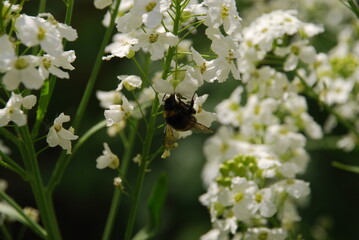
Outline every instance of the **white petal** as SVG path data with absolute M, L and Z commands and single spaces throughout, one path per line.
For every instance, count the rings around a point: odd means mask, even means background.
M 46 140 L 50 147 L 54 147 L 58 145 L 59 143 L 59 138 L 56 131 L 53 127 L 51 127 L 47 136 L 47 139 Z
M 26 95 L 23 99 L 22 104 L 26 109 L 31 109 L 36 103 L 37 99 L 35 95 L 29 95 L 27 97 Z

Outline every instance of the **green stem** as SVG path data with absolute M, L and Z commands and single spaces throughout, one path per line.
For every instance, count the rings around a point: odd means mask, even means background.
M 0 225 L 0 229 L 2 233 L 2 235 L 4 239 L 5 240 L 11 240 L 13 239 L 12 236 L 9 231 L 5 225 L 5 223 L 4 223 Z
M 156 114 L 158 110 L 159 103 L 157 95 L 156 96 L 152 106 L 150 118 L 144 143 L 142 153 L 142 158 L 140 166 L 139 173 L 137 177 L 136 185 L 134 195 L 134 201 L 131 206 L 129 218 L 127 224 L 125 235 L 125 240 L 130 240 L 133 230 L 135 220 L 138 208 L 140 196 L 147 167 L 148 159 L 149 161 L 150 150 L 155 130 Z
M 18 132 L 21 138 L 20 150 L 24 163 L 27 174 L 28 172 L 29 182 L 36 202 L 41 214 L 42 220 L 46 229 L 48 233 L 47 239 L 56 240 L 60 240 L 61 237 L 56 218 L 55 213 L 51 207 L 52 203 L 51 199 L 46 195 L 45 190 L 37 160 L 33 142 L 28 128 L 29 127 L 26 126 L 18 128 Z
M 11 158 L 5 154 L 1 151 L 0 152 L 0 157 L 1 155 L 0 161 L 0 165 L 18 174 L 22 179 L 26 181 L 27 176 L 26 171 Z
M 88 102 L 93 90 L 95 82 L 98 76 L 100 68 L 102 64 L 102 55 L 103 57 L 105 47 L 107 46 L 112 34 L 115 24 L 115 19 L 117 15 L 119 6 L 121 0 L 117 0 L 114 7 L 113 11 L 111 15 L 111 19 L 109 27 L 107 28 L 103 39 L 98 52 L 95 63 L 93 68 L 84 93 L 79 106 L 78 110 L 77 110 L 73 126 L 76 130 L 78 128 L 81 122 L 88 103 Z
M 359 174 L 359 167 L 357 166 L 353 166 L 349 165 L 334 161 L 333 163 L 332 161 L 332 166 L 336 167 L 337 168 L 351 172 L 358 174 Z
M 16 211 L 22 218 L 22 222 L 27 225 L 37 234 L 42 238 L 46 238 L 47 234 L 45 230 L 38 224 L 34 221 L 27 215 L 24 212 L 20 206 L 9 196 L 4 192 L 2 191 L 0 191 L 0 195 L 1 199 L 5 200 L 9 205 L 13 207 Z
M 115 188 L 110 209 L 106 223 L 104 232 L 102 238 L 102 240 L 106 240 L 110 239 L 111 234 L 118 211 L 120 205 L 122 194 L 120 193 L 122 192 Z M 121 171 L 122 175 L 121 177 L 125 179 L 127 175 L 128 168 L 133 152 L 134 145 L 136 133 L 138 124 L 138 120 L 134 120 L 134 125 L 136 128 L 132 128 L 131 127 L 128 141 L 128 145 L 124 146 L 126 150 L 124 153 L 123 157 L 121 160 Z
M 40 0 L 38 11 L 38 13 L 42 13 L 45 12 L 46 8 L 46 0 Z
M 109 26 L 106 31 L 99 50 L 97 55 L 96 60 L 86 87 L 85 91 L 83 95 L 73 123 L 73 128 L 78 129 L 80 125 L 87 106 L 88 102 L 93 90 L 94 85 L 98 75 L 100 67 L 102 63 L 102 58 L 104 50 L 108 43 L 115 25 L 115 19 L 117 15 L 119 5 L 122 0 L 117 0 L 113 11 L 111 15 L 111 22 Z M 61 180 L 65 170 L 68 165 L 72 155 L 68 155 L 63 151 L 60 156 L 55 167 L 55 169 L 49 181 L 47 189 L 51 195 L 54 189 Z

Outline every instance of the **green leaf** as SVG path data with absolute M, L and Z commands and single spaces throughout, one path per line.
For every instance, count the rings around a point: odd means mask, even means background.
M 142 229 L 137 233 L 133 240 L 145 240 L 150 239 L 155 236 L 160 227 L 161 213 L 165 200 L 167 192 L 167 177 L 165 174 L 161 174 L 158 179 L 154 187 L 153 188 L 147 204 L 149 213 L 149 223 Z

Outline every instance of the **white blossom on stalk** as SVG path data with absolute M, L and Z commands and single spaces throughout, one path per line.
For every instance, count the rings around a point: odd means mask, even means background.
M 217 77 L 216 75 L 217 71 L 217 67 L 215 65 L 214 60 L 208 61 L 207 61 L 192 47 L 191 46 L 191 50 L 194 62 L 197 63 L 195 67 L 188 70 L 188 74 L 193 78 L 198 79 L 200 85 L 202 85 L 204 80 L 208 82 L 214 82 L 214 79 L 215 81 Z
M 283 69 L 286 71 L 290 71 L 294 70 L 297 66 L 299 60 L 307 64 L 311 64 L 312 63 L 316 60 L 316 52 L 313 46 L 308 45 L 308 40 L 301 40 L 303 41 L 298 41 L 292 44 L 287 47 L 281 48 L 280 47 L 275 49 L 275 54 L 279 56 L 287 56 L 286 60 L 284 63 Z
M 5 154 L 9 155 L 11 153 L 11 149 L 5 145 L 1 139 L 0 140 L 0 151 L 4 153 Z M 0 181 L 0 190 L 2 189 L 1 186 L 1 178 Z
M 212 41 L 211 48 L 218 56 L 213 63 L 217 70 L 216 74 L 218 82 L 222 82 L 226 81 L 230 72 L 231 72 L 234 78 L 238 80 L 240 79 L 240 74 L 238 69 L 236 65 L 236 60 L 240 57 L 240 53 L 238 50 L 238 45 L 237 41 L 235 41 L 229 36 L 223 36 L 219 30 L 214 28 L 209 28 L 206 30 L 206 34 Z
M 20 40 L 28 47 L 32 47 L 40 44 L 42 49 L 46 52 L 50 54 L 55 56 L 61 54 L 63 50 L 63 46 L 61 41 L 61 37 L 60 33 L 56 27 L 47 21 L 42 18 L 38 17 L 29 16 L 25 14 L 21 14 L 19 18 L 15 21 L 15 27 L 17 31 L 17 35 Z
M 116 19 L 116 24 L 117 30 L 121 33 L 129 33 L 134 31 L 140 28 L 142 24 L 142 19 L 141 15 L 134 14 L 131 12 L 129 12 L 124 15 Z
M 136 35 L 136 37 L 138 40 L 138 44 L 133 47 L 133 50 L 136 51 L 141 47 L 144 52 L 149 52 L 153 61 L 161 59 L 164 57 L 164 53 L 167 51 L 170 46 L 174 46 L 178 41 L 178 39 L 176 36 L 169 32 L 156 32 L 152 30 L 148 29 L 146 32 L 141 32 Z
M 337 104 L 342 104 L 346 102 L 349 98 L 350 93 L 351 93 L 354 86 L 354 82 L 349 79 L 338 78 L 334 79 L 326 78 L 326 80 L 324 84 L 326 87 L 325 89 L 320 96 L 321 100 L 325 102 L 330 105 Z
M 107 167 L 114 169 L 118 168 L 120 162 L 118 157 L 114 154 L 112 152 L 107 143 L 104 143 L 103 146 L 104 146 L 103 155 L 99 156 L 96 160 L 97 164 L 96 163 L 96 168 L 101 169 L 103 169 Z
M 21 107 L 23 107 L 26 109 L 31 109 L 36 103 L 36 96 L 32 95 L 29 95 L 23 98 L 20 94 L 16 94 L 12 92 L 12 94 L 5 107 L 6 108 L 0 109 L 0 125 L 1 127 L 6 125 L 11 121 L 15 123 L 16 125 L 20 126 L 24 126 L 27 122 L 27 118 Z
M 69 70 L 73 70 L 74 68 L 71 64 L 76 58 L 75 53 L 72 49 L 71 51 L 67 51 L 60 54 L 61 55 L 53 56 L 46 54 L 42 57 L 41 58 L 39 69 L 40 75 L 41 73 L 42 78 L 47 79 L 50 73 L 60 78 L 64 78 L 68 79 L 69 78 L 69 74 L 68 73 L 61 70 L 60 67 Z
M 129 91 L 131 91 L 137 88 L 140 88 L 142 84 L 142 82 L 141 78 L 135 75 L 120 75 L 116 77 L 121 81 L 116 90 L 117 91 L 121 91 L 123 88 L 124 87 Z
M 50 22 L 55 28 L 59 31 L 61 38 L 64 38 L 69 41 L 73 41 L 77 39 L 78 35 L 77 36 L 77 31 L 70 26 L 69 26 L 66 24 L 58 22 L 53 16 L 52 14 L 48 13 L 40 13 L 37 17 L 46 18 L 46 21 Z
M 107 108 L 111 105 L 119 104 L 121 102 L 122 96 L 121 92 L 113 90 L 114 91 L 102 91 L 98 90 L 97 92 L 96 90 L 96 96 L 99 101 L 100 101 L 100 105 L 101 107 L 106 109 Z
M 145 26 L 149 28 L 153 28 L 157 27 L 161 23 L 163 16 L 168 9 L 169 9 L 171 2 L 171 0 L 143 0 L 141 1 L 134 1 L 134 5 L 132 9 L 131 8 L 131 13 L 138 16 L 142 16 L 142 21 Z
M 113 38 L 113 42 L 107 46 L 106 45 L 105 52 L 112 54 L 103 57 L 102 59 L 105 60 L 109 60 L 113 58 L 113 57 L 117 57 L 121 58 L 126 57 L 131 58 L 134 52 L 132 47 L 139 43 L 137 38 L 135 38 L 135 34 L 136 33 L 132 32 L 130 33 L 119 33 L 115 34 Z
M 204 3 L 208 8 L 204 24 L 209 27 L 218 29 L 222 25 L 225 32 L 229 35 L 235 33 L 239 33 L 240 28 L 241 24 L 241 19 L 238 14 L 236 6 L 236 2 L 233 0 L 205 0 Z
M 262 227 L 260 228 L 249 228 L 245 235 L 244 240 L 255 240 L 259 239 L 274 240 L 283 240 L 287 239 L 288 234 L 287 231 L 282 228 L 269 229 L 269 228 Z
M 129 102 L 125 96 L 122 96 L 122 104 L 120 105 L 110 105 L 108 110 L 105 110 L 104 114 L 107 122 L 107 127 L 112 126 L 113 124 L 121 122 L 122 120 L 127 118 L 132 112 L 134 108 L 135 107 L 131 104 Z
M 103 9 L 112 4 L 113 0 L 94 0 L 94 6 L 98 9 Z
M 231 94 L 229 98 L 226 99 L 219 103 L 216 107 L 216 112 L 219 117 L 220 118 L 218 118 L 221 123 L 225 125 L 231 125 L 237 127 L 239 126 L 240 121 L 242 118 L 242 113 L 238 110 L 241 108 L 240 104 L 240 100 L 243 89 L 242 87 L 237 87 Z
M 5 35 L 0 36 L 0 72 L 5 72 L 12 61 L 16 58 L 14 46 L 10 41 L 8 35 L 4 34 Z
M 153 86 L 155 90 L 159 93 L 160 93 L 159 96 L 162 100 L 163 94 L 170 94 L 177 93 L 187 98 L 191 98 L 199 87 L 201 82 L 197 80 L 199 79 L 192 78 L 187 72 L 180 72 L 176 74 L 175 73 L 171 74 L 166 80 L 163 80 L 160 75 L 155 76 L 153 80 Z
M 38 89 L 42 86 L 44 79 L 36 68 L 39 64 L 39 57 L 34 56 L 30 55 L 18 57 L 13 58 L 7 66 L 5 70 L 5 74 L 2 80 L 4 85 L 7 90 L 11 91 L 17 89 L 20 83 L 24 84 L 26 88 L 33 89 Z
M 50 147 L 54 147 L 58 145 L 59 145 L 65 150 L 67 150 L 67 154 L 71 154 L 71 140 L 75 140 L 79 137 L 76 135 L 74 135 L 74 129 L 71 127 L 68 129 L 63 128 L 62 124 L 65 122 L 69 122 L 71 117 L 62 113 L 54 120 L 54 124 L 50 129 L 46 140 Z

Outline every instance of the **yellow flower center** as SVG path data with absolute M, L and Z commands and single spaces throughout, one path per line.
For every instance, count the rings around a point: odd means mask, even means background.
M 242 195 L 245 195 L 241 192 L 237 193 L 234 197 L 235 202 L 238 203 L 242 200 L 244 196 Z
M 146 8 L 146 12 L 150 12 L 156 7 L 157 3 L 155 2 L 150 2 L 146 5 L 145 10 Z
M 40 41 L 44 40 L 46 35 L 46 30 L 44 28 L 40 27 L 38 29 L 37 39 Z
M 26 59 L 22 58 L 18 58 L 15 62 L 15 64 L 14 65 L 17 70 L 21 70 L 26 68 L 30 65 L 29 64 Z
M 158 39 L 158 34 L 152 34 L 154 33 L 150 34 L 149 38 L 149 42 L 151 43 L 155 43 Z

